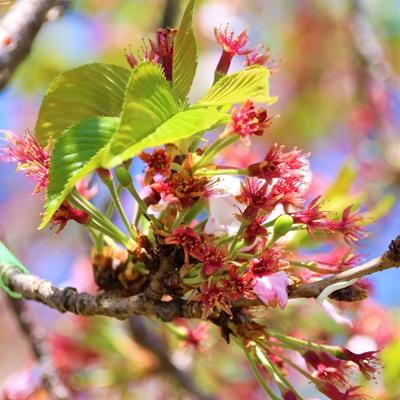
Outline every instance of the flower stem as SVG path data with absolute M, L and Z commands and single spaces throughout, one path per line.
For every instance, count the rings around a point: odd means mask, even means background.
M 293 349 L 300 351 L 304 349 L 304 348 L 308 349 L 312 349 L 327 352 L 335 356 L 334 350 L 336 349 L 332 346 L 328 346 L 311 342 L 310 341 L 306 341 L 296 338 L 289 336 L 287 336 L 273 330 L 269 329 L 268 332 L 271 336 L 279 340 L 292 346 Z
M 75 189 L 74 189 L 71 196 L 70 195 L 68 199 L 72 205 L 86 212 L 91 216 L 92 220 L 87 226 L 96 230 L 106 235 L 125 246 L 128 250 L 136 247 L 136 242 L 129 238 L 121 231 L 107 218 L 98 210 Z
M 232 257 L 236 249 L 236 245 L 239 238 L 245 229 L 249 224 L 242 223 L 237 233 L 234 237 L 229 249 L 229 253 L 230 257 Z
M 112 213 L 115 207 L 115 206 L 114 202 L 110 201 L 108 205 L 107 209 L 105 213 L 105 216 L 110 219 L 111 219 Z M 119 183 L 118 184 L 116 189 L 116 193 L 119 195 L 121 191 L 123 186 Z
M 110 179 L 104 182 L 103 182 L 107 187 L 108 188 L 113 201 L 116 208 L 128 232 L 130 237 L 135 240 L 136 240 L 137 235 L 136 234 L 133 230 L 127 218 L 123 209 L 116 190 L 112 179 Z
M 147 207 L 136 191 L 131 181 L 130 184 L 126 185 L 125 187 L 134 198 L 138 204 L 144 215 L 146 215 L 151 221 L 156 228 L 163 230 L 164 228 L 160 221 L 157 220 L 154 215 L 150 214 L 147 214 Z
M 272 391 L 268 386 L 267 384 L 261 375 L 255 363 L 250 354 L 240 340 L 239 340 L 234 337 L 232 337 L 233 341 L 242 349 L 253 372 L 257 378 L 260 384 L 267 393 L 268 393 L 272 400 L 280 400 Z
M 282 359 L 282 360 L 296 370 L 307 378 L 311 381 L 315 383 L 316 382 L 316 378 L 315 380 L 312 375 L 311 375 L 301 368 L 294 363 L 289 359 L 283 355 L 279 353 L 269 346 L 267 345 L 265 345 L 268 351 Z
M 200 171 L 195 173 L 195 175 L 200 176 L 209 176 L 228 175 L 245 175 L 247 174 L 246 169 L 216 169 L 218 170 L 204 171 Z
M 171 323 L 167 323 L 161 320 L 158 321 L 169 331 L 173 334 L 179 339 L 182 340 L 186 340 L 187 338 L 187 330 L 183 327 L 177 327 L 175 326 Z
M 177 228 L 182 220 L 186 214 L 186 212 L 180 211 L 179 212 L 178 210 L 177 215 L 173 223 L 172 224 L 171 228 L 168 230 L 171 232 L 176 228 Z
M 205 151 L 201 158 L 192 169 L 192 173 L 193 172 L 207 165 L 212 158 L 217 154 L 224 148 L 228 146 L 238 140 L 240 138 L 237 136 L 233 136 L 235 137 L 232 137 L 227 140 L 224 138 L 219 138 L 213 142 L 209 148 Z
M 282 394 L 289 388 L 293 393 L 297 395 L 298 400 L 304 400 L 297 392 L 295 389 L 281 372 L 278 367 L 274 364 L 267 354 L 262 351 L 261 348 L 264 345 L 262 343 L 260 347 L 256 345 L 256 352 L 257 356 L 266 368 L 271 376 L 273 377 Z M 260 340 L 255 340 L 258 342 Z
M 101 234 L 99 235 L 94 232 L 94 230 L 88 227 L 87 228 L 89 235 L 91 238 L 98 253 L 99 251 L 99 254 L 102 250 L 102 247 L 103 239 Z

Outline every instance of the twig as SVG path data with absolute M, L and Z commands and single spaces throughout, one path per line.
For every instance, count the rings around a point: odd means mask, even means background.
M 203 394 L 197 386 L 189 374 L 179 369 L 172 363 L 168 354 L 166 343 L 164 343 L 161 339 L 146 328 L 141 317 L 137 316 L 131 316 L 128 320 L 130 329 L 134 339 L 138 344 L 149 351 L 157 357 L 159 361 L 159 368 L 160 372 L 167 374 L 177 381 L 189 392 L 201 400 L 212 400 L 213 397 Z
M 165 2 L 165 6 L 163 15 L 163 19 L 161 25 L 162 28 L 168 28 L 166 27 L 175 28 L 174 24 L 176 23 L 176 19 L 179 9 L 179 2 L 176 0 L 166 0 Z
M 23 299 L 14 299 L 10 298 L 10 304 L 14 311 L 21 328 L 28 338 L 33 351 L 38 360 L 40 367 L 44 386 L 53 400 L 67 400 L 72 399 L 72 395 L 61 380 L 57 369 L 52 361 L 50 351 L 44 337 L 45 335 L 43 329 L 37 326 L 33 320 L 29 311 L 25 304 Z
M 11 76 L 20 63 L 24 60 L 29 53 L 33 42 L 43 23 L 50 19 L 54 19 L 60 16 L 65 10 L 69 0 L 18 0 L 11 7 L 7 13 L 0 22 L 0 91 L 4 88 L 8 82 Z M 54 8 L 54 16 L 49 16 L 48 12 Z
M 87 316 L 102 315 L 122 320 L 132 315 L 142 315 L 155 316 L 168 323 L 178 317 L 189 319 L 194 318 L 201 318 L 202 313 L 201 304 L 195 307 L 185 299 L 177 298 L 167 302 L 161 301 L 154 302 L 142 294 L 125 298 L 113 298 L 106 294 L 94 295 L 86 293 L 79 293 L 73 288 L 59 289 L 50 282 L 33 275 L 25 275 L 20 269 L 0 263 L 0 275 L 7 286 L 15 292 L 19 293 L 26 299 L 38 301 L 62 312 L 71 312 L 78 315 Z M 389 245 L 389 250 L 379 257 L 359 266 L 324 279 L 320 281 L 301 285 L 295 292 L 291 293 L 290 298 L 317 297 L 327 287 L 335 283 L 348 281 L 355 278 L 359 278 L 377 272 L 392 268 L 400 268 L 400 235 Z M 232 303 L 232 308 L 249 307 L 263 304 L 258 300 L 240 299 Z

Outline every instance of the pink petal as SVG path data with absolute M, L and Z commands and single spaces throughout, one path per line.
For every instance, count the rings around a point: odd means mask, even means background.
M 353 325 L 351 319 L 347 316 L 343 314 L 332 304 L 328 301 L 324 300 L 321 305 L 326 314 L 330 317 L 336 322 L 343 325 L 348 325 L 352 327 Z
M 278 301 L 278 303 L 280 308 L 283 309 L 286 305 L 288 300 L 287 289 L 287 285 L 289 284 L 289 280 L 287 276 L 284 271 L 279 271 L 279 272 L 267 275 L 260 278 L 256 278 L 253 288 L 254 293 L 262 300 L 265 304 L 275 308 Z

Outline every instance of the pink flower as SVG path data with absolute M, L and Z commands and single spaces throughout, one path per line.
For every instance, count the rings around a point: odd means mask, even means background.
M 302 178 L 305 172 L 304 169 L 307 165 L 305 159 L 311 154 L 309 153 L 301 155 L 301 151 L 294 148 L 291 152 L 283 153 L 285 146 L 281 146 L 278 148 L 276 143 L 271 146 L 264 157 L 263 161 L 250 165 L 248 169 L 249 176 L 255 176 L 266 180 L 270 184 L 272 183 L 272 179 L 284 177 L 291 175 L 297 175 L 299 180 Z
M 230 289 L 235 294 L 231 296 L 236 300 L 238 296 L 240 296 L 251 299 L 255 298 L 250 291 L 249 285 L 248 272 L 246 272 L 241 276 L 239 277 L 238 268 L 233 266 L 229 272 L 229 279 L 225 279 L 223 278 L 220 280 L 224 287 Z
M 168 27 L 165 29 L 159 28 L 156 35 L 157 44 L 150 40 L 149 40 L 153 53 L 161 57 L 162 59 L 162 64 L 164 71 L 165 76 L 168 82 L 172 82 L 172 67 L 174 47 L 174 39 L 178 32 L 178 29 L 172 29 Z
M 250 100 L 246 100 L 239 109 L 238 107 L 233 108 L 231 115 L 232 122 L 228 124 L 225 130 L 220 137 L 224 137 L 235 134 L 239 134 L 241 139 L 248 148 L 251 145 L 250 138 L 251 135 L 262 136 L 264 132 L 271 124 L 271 120 L 277 116 L 267 118 L 267 111 L 263 108 L 256 110 L 254 105 Z
M 336 356 L 344 360 L 348 360 L 353 362 L 358 365 L 359 368 L 367 380 L 371 380 L 377 368 L 381 365 L 380 359 L 374 355 L 381 350 L 374 351 L 370 351 L 359 354 L 356 354 L 345 348 L 340 346 L 340 349 Z
M 326 381 L 313 380 L 313 382 L 316 386 L 319 391 L 324 394 L 328 397 L 333 400 L 365 400 L 371 396 L 360 394 L 350 394 L 361 387 L 352 387 L 347 389 L 345 393 L 339 391 L 335 385 L 330 382 Z
M 207 278 L 208 276 L 213 275 L 214 271 L 223 270 L 228 268 L 227 262 L 228 258 L 228 245 L 222 245 L 214 247 L 208 240 L 205 240 L 201 249 L 200 253 L 194 256 L 202 262 L 204 263 L 201 269 L 200 274 L 203 278 Z
M 284 309 L 286 305 L 288 300 L 287 287 L 289 283 L 289 280 L 285 272 L 281 271 L 275 273 L 256 278 L 253 282 L 253 291 L 264 303 L 270 307 L 275 308 L 279 304 L 280 309 Z
M 193 331 L 190 327 L 187 322 L 184 318 L 178 318 L 173 321 L 184 329 L 186 338 L 180 343 L 180 347 L 184 347 L 193 346 L 196 351 L 200 351 L 204 349 L 202 349 L 202 342 L 207 339 L 210 335 L 206 333 L 210 326 L 205 322 L 200 322 L 197 327 Z
M 267 182 L 254 178 L 252 179 L 247 179 L 245 184 L 241 184 L 241 192 L 244 197 L 246 201 L 250 206 L 271 212 L 279 201 L 283 195 L 281 194 L 276 195 L 272 194 Z
M 287 267 L 290 264 L 285 260 L 281 259 L 282 255 L 280 250 L 273 251 L 269 248 L 265 248 L 261 254 L 260 257 L 251 259 L 248 271 L 251 277 L 255 278 L 262 277 L 269 274 L 274 273 L 283 268 Z
M 162 199 L 169 195 L 174 197 L 170 197 L 170 201 L 177 202 L 179 210 L 187 210 L 201 197 L 207 196 L 211 191 L 210 187 L 212 186 L 213 182 L 209 180 L 209 178 L 201 176 L 190 175 L 188 171 L 184 170 L 181 172 L 177 172 L 171 175 L 166 179 L 164 181 L 151 184 L 151 188 L 161 195 Z
M 307 225 L 307 231 L 310 236 L 315 240 L 316 240 L 314 233 L 314 231 L 322 231 L 327 229 L 325 222 L 329 213 L 330 214 L 332 213 L 328 211 L 320 211 L 320 208 L 323 203 L 322 202 L 318 203 L 321 196 L 318 196 L 309 204 L 307 209 L 299 212 L 291 213 L 289 214 L 293 217 L 294 223 L 301 223 Z
M 282 399 L 285 400 L 298 400 L 298 398 L 294 392 L 289 389 L 286 389 L 282 395 Z
M 59 225 L 58 229 L 54 235 L 54 238 L 58 236 L 59 234 L 64 228 L 69 220 L 73 220 L 80 224 L 85 226 L 89 223 L 91 218 L 89 214 L 81 210 L 75 209 L 71 206 L 67 200 L 65 200 L 56 211 L 50 220 L 53 226 Z
M 197 300 L 193 306 L 194 307 L 199 303 L 203 303 L 204 307 L 202 318 L 205 319 L 213 312 L 213 308 L 215 307 L 226 312 L 227 313 L 232 316 L 232 313 L 229 307 L 231 303 L 234 298 L 234 294 L 231 289 L 224 287 L 219 287 L 216 282 L 214 282 L 211 277 L 209 280 L 202 283 L 200 287 L 200 293 L 190 298 L 190 301 L 194 301 Z
M 271 75 L 279 71 L 280 70 L 272 70 L 280 63 L 274 61 L 270 62 L 269 59 L 276 54 L 268 54 L 270 48 L 267 48 L 264 52 L 260 52 L 263 47 L 260 43 L 252 52 L 251 54 L 247 54 L 244 62 L 244 66 L 247 67 L 251 65 L 261 65 L 266 67 L 269 71 Z
M 288 206 L 301 207 L 301 205 L 305 200 L 302 190 L 303 183 L 301 175 L 295 175 L 286 176 L 281 178 L 272 186 L 271 191 L 271 195 L 277 196 L 281 196 L 279 203 L 283 204 L 285 211 Z
M 351 327 L 353 326 L 353 324 L 351 320 L 348 316 L 345 315 L 332 304 L 327 300 L 325 299 L 321 304 L 321 306 L 327 315 L 333 319 L 333 320 L 339 324 L 343 325 L 347 325 Z
M 18 161 L 17 171 L 22 170 L 27 177 L 32 180 L 38 182 L 32 195 L 40 192 L 40 191 L 48 186 L 48 179 L 50 163 L 50 153 L 52 146 L 51 139 L 45 149 L 40 142 L 31 132 L 27 131 L 23 137 L 11 131 L 0 131 L 0 132 L 5 133 L 6 138 L 2 140 L 9 144 L 0 148 L 3 153 L 7 153 L 7 156 L 0 157 L 1 160 L 6 161 Z
M 215 71 L 215 82 L 221 77 L 227 75 L 232 59 L 236 55 L 243 55 L 251 53 L 253 50 L 246 49 L 244 50 L 239 50 L 244 47 L 249 43 L 249 39 L 247 35 L 247 28 L 235 39 L 233 39 L 234 33 L 233 29 L 229 34 L 229 24 L 227 24 L 224 31 L 220 25 L 219 31 L 215 26 L 214 29 L 214 33 L 218 44 L 222 46 L 222 54 L 218 64 Z
M 153 178 L 156 174 L 160 174 L 164 176 L 164 177 L 168 177 L 170 173 L 170 169 L 169 168 L 172 161 L 172 156 L 166 153 L 165 149 L 157 148 L 151 154 L 146 152 L 139 152 L 137 155 L 141 160 L 148 164 L 145 173 L 145 178 L 143 184 L 146 185 L 151 182 Z
M 165 239 L 165 243 L 170 245 L 171 244 L 176 244 L 183 247 L 185 254 L 185 264 L 189 264 L 189 256 L 192 255 L 196 256 L 200 252 L 201 246 L 201 241 L 200 236 L 196 234 L 192 228 L 187 226 L 183 227 L 179 227 L 173 230 L 171 236 Z
M 308 364 L 312 366 L 316 370 L 312 375 L 318 379 L 329 381 L 335 384 L 339 383 L 341 385 L 347 385 L 348 383 L 347 379 L 345 375 L 347 373 L 348 365 L 344 362 L 332 356 L 328 353 L 324 352 L 316 352 L 309 350 L 304 354 L 304 358 Z
M 365 223 L 366 218 L 360 215 L 360 211 L 356 211 L 352 213 L 350 211 L 354 205 L 350 205 L 343 211 L 341 220 L 337 221 L 330 221 L 327 224 L 328 229 L 337 232 L 341 232 L 344 236 L 345 242 L 351 246 L 351 242 L 357 244 L 356 242 L 361 239 L 369 235 L 369 232 L 365 231 L 364 227 L 361 225 Z
M 150 52 L 149 52 L 146 44 L 143 39 L 143 45 L 141 49 L 142 49 L 143 56 L 138 58 L 140 59 L 139 60 L 133 56 L 132 52 L 131 50 L 130 54 L 125 53 L 125 57 L 129 64 L 132 68 L 135 68 L 139 62 L 140 61 L 150 61 L 154 63 L 152 64 L 158 64 L 160 57 L 161 56 L 156 55 L 151 49 Z
M 246 227 L 243 233 L 240 237 L 240 239 L 243 239 L 246 245 L 249 246 L 253 244 L 258 236 L 262 237 L 265 242 L 268 236 L 268 231 L 263 225 L 266 221 L 270 214 L 268 213 L 262 216 L 257 217 Z
M 90 189 L 88 188 L 89 184 L 89 181 L 87 177 L 83 177 L 76 185 L 76 189 L 85 199 L 89 200 L 95 196 L 98 192 L 98 188 L 96 184 L 92 185 Z

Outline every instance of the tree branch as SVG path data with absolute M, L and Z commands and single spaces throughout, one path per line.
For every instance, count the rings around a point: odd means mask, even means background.
M 128 319 L 130 330 L 136 343 L 149 351 L 157 357 L 159 361 L 159 370 L 160 372 L 168 375 L 179 382 L 187 391 L 195 396 L 200 400 L 211 400 L 214 398 L 203 393 L 197 386 L 190 375 L 186 372 L 176 367 L 172 362 L 168 353 L 168 345 L 148 329 L 145 326 L 141 317 L 137 316 L 132 316 Z
M 58 18 L 65 10 L 70 0 L 17 0 L 0 22 L 0 91 L 4 88 L 17 67 L 26 57 L 29 53 L 33 42 L 43 23 L 50 19 Z M 48 13 L 51 9 L 55 9 L 54 16 L 49 16 Z
M 24 303 L 24 299 L 14 299 L 10 298 L 10 304 L 14 311 L 20 326 L 22 330 L 26 335 L 29 340 L 32 350 L 37 358 L 41 370 L 43 383 L 51 398 L 55 400 L 67 400 L 72 399 L 72 395 L 63 383 L 60 377 L 57 369 L 52 361 L 50 350 L 45 340 L 45 335 L 43 329 L 38 327 L 33 320 L 30 312 Z
M 201 304 L 195 307 L 185 299 L 177 298 L 167 302 L 163 301 L 155 302 L 142 294 L 124 298 L 114 298 L 105 294 L 93 295 L 86 293 L 79 293 L 73 288 L 59 289 L 50 282 L 33 275 L 25 275 L 20 269 L 0 262 L 0 275 L 6 285 L 13 291 L 19 293 L 26 299 L 34 300 L 42 303 L 61 312 L 71 312 L 78 315 L 87 316 L 101 315 L 123 320 L 132 315 L 140 315 L 155 316 L 166 322 L 170 322 L 176 318 L 181 317 L 186 319 L 201 318 L 202 312 Z M 317 282 L 303 284 L 299 288 L 289 295 L 289 298 L 316 298 L 327 287 L 335 283 L 348 281 L 392 268 L 400 268 L 400 235 L 389 245 L 389 250 L 379 257 L 359 266 L 332 276 Z M 264 304 L 259 300 L 240 299 L 232 303 L 232 308 L 249 307 Z
M 165 28 L 169 27 L 171 28 L 175 28 L 176 18 L 179 11 L 179 4 L 178 0 L 167 0 L 165 1 L 164 12 L 162 17 L 162 21 L 160 27 Z

